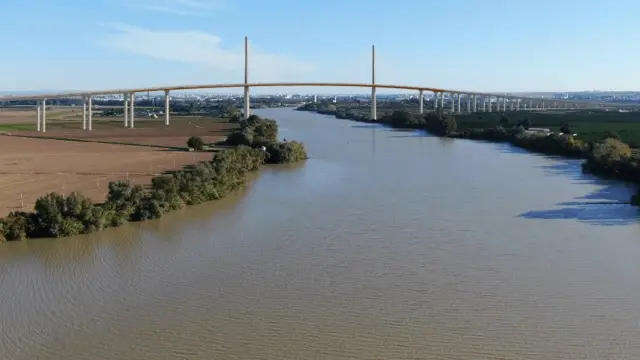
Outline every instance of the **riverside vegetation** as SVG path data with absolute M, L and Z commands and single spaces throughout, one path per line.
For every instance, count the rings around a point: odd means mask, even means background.
M 571 111 L 546 114 L 526 112 L 500 113 L 479 113 L 456 116 L 438 111 L 431 112 L 423 115 L 411 113 L 405 110 L 394 110 L 383 115 L 376 122 L 396 128 L 418 129 L 425 130 L 437 136 L 509 143 L 528 150 L 544 154 L 584 159 L 582 166 L 583 171 L 607 178 L 622 180 L 640 184 L 640 151 L 631 148 L 640 146 L 640 119 L 638 113 L 624 113 L 600 111 Z M 362 122 L 371 122 L 367 114 L 324 104 L 305 104 L 297 110 L 312 111 Z M 542 126 L 558 132 L 549 133 L 528 131 L 534 126 Z M 640 205 L 640 191 L 630 199 L 633 205 Z M 574 131 L 579 131 L 578 137 L 573 136 Z
M 107 227 L 117 227 L 129 222 L 160 218 L 163 214 L 180 209 L 185 206 L 220 199 L 246 184 L 249 172 L 258 170 L 262 164 L 269 163 L 278 164 L 295 162 L 308 158 L 303 144 L 298 142 L 277 142 L 277 125 L 275 121 L 253 115 L 246 121 L 241 121 L 241 127 L 229 136 L 227 143 L 233 147 L 214 153 L 211 161 L 205 162 L 159 176 L 153 178 L 148 188 L 125 181 L 117 181 L 109 183 L 106 201 L 100 204 L 95 204 L 81 193 L 75 192 L 67 196 L 56 193 L 50 193 L 36 200 L 33 212 L 15 211 L 0 220 L 0 241 L 9 241 L 43 237 L 63 237 L 98 231 Z M 190 147 L 202 149 L 204 144 L 200 138 L 191 137 L 188 141 Z M 233 139 L 241 139 L 249 140 L 234 144 Z

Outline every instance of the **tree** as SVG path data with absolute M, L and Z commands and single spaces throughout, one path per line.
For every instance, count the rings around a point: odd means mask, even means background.
M 510 120 L 509 119 L 506 115 L 502 115 L 499 122 L 502 124 L 508 124 Z
M 232 113 L 230 117 L 229 122 L 234 123 L 239 123 L 241 122 L 243 118 L 241 113 L 237 112 L 233 113 Z
M 431 112 L 426 116 L 425 121 L 425 128 L 429 131 L 437 135 L 449 135 L 457 130 L 457 125 L 456 121 L 454 117 L 450 115 L 444 115 L 440 112 Z
M 592 156 L 597 163 L 604 164 L 608 164 L 625 160 L 631 157 L 632 152 L 630 146 L 618 140 L 613 138 L 608 138 L 593 145 Z
M 560 129 L 561 132 L 565 134 L 572 134 L 573 132 L 569 124 L 567 123 L 564 123 Z
M 525 118 L 524 118 L 521 125 L 527 130 L 532 126 L 532 124 L 529 118 L 527 117 Z
M 204 147 L 204 143 L 203 139 L 197 136 L 193 136 L 188 139 L 187 144 L 189 148 L 193 148 L 197 151 L 201 151 Z
M 454 116 L 450 115 L 448 115 L 443 118 L 441 126 L 442 130 L 445 135 L 449 135 L 457 130 L 457 123 Z
M 412 115 L 412 114 L 407 111 L 403 110 L 395 110 L 392 114 L 388 115 L 388 119 L 391 123 L 393 126 L 402 127 L 410 124 L 413 122 Z M 382 118 L 387 117 L 386 115 Z
M 620 140 L 620 136 L 616 132 L 610 131 L 608 131 L 605 135 L 603 139 L 604 140 L 609 139 L 613 139 Z

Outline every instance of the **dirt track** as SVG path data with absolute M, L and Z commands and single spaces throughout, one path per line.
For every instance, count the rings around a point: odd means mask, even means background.
M 150 178 L 168 170 L 179 169 L 186 165 L 212 159 L 212 153 L 201 153 L 137 146 L 27 138 L 16 136 L 0 136 L 0 217 L 21 208 L 21 193 L 24 201 L 24 210 L 31 210 L 36 199 L 49 192 L 58 192 L 67 194 L 73 191 L 80 191 L 97 202 L 104 200 L 109 181 L 128 178 L 135 183 L 148 185 Z M 16 135 L 41 136 L 99 141 L 130 143 L 172 147 L 185 147 L 187 138 L 193 135 L 201 136 L 208 142 L 212 142 L 227 134 L 230 124 L 192 121 L 182 121 L 167 127 L 156 119 L 152 122 L 148 120 L 137 123 L 141 128 L 127 129 L 121 126 L 122 122 L 113 123 L 101 122 L 94 123 L 94 130 L 90 132 L 71 128 L 53 126 L 45 134 L 32 131 L 18 131 L 9 133 Z

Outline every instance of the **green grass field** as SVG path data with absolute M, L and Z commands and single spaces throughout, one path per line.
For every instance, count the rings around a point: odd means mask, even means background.
M 0 124 L 0 132 L 20 131 L 27 130 L 31 130 L 33 129 L 35 125 L 27 124 Z
M 635 148 L 640 148 L 640 112 L 634 112 L 622 113 L 615 111 L 587 110 L 567 111 L 556 111 L 550 110 L 541 112 L 519 111 L 508 111 L 504 114 L 496 112 L 471 114 L 459 114 L 455 116 L 459 131 L 464 131 L 473 128 L 490 128 L 500 124 L 507 128 L 521 122 L 526 118 L 530 120 L 533 127 L 548 128 L 553 131 L 558 132 L 565 123 L 569 124 L 572 131 L 578 134 L 576 138 L 588 141 L 600 140 L 609 132 L 616 132 L 624 142 Z M 418 114 L 417 106 L 392 107 L 382 105 L 377 108 L 378 118 L 386 113 L 391 113 L 395 110 L 403 110 Z M 337 108 L 349 108 L 349 112 L 369 114 L 371 110 L 366 106 L 353 107 L 349 105 L 339 104 Z M 509 124 L 501 124 L 500 120 L 505 115 L 509 120 Z M 433 110 L 425 107 L 425 114 Z
M 600 140 L 609 132 L 615 132 L 620 136 L 621 140 L 636 148 L 640 148 L 640 113 L 633 112 L 629 113 L 579 110 L 579 111 L 555 112 L 551 111 L 545 112 L 508 112 L 504 114 L 509 120 L 509 125 L 501 124 L 505 127 L 520 123 L 526 118 L 530 120 L 533 127 L 549 128 L 557 133 L 566 122 L 573 132 L 578 134 L 576 138 L 588 141 Z M 503 114 L 492 112 L 494 113 L 471 114 L 456 115 L 458 130 L 463 131 L 470 128 L 484 128 L 493 127 L 499 124 Z

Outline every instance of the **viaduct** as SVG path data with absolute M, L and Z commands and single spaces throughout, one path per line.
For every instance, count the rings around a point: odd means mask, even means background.
M 17 96 L 0 96 L 0 101 L 35 100 L 37 112 L 37 131 L 46 132 L 46 99 L 67 98 L 81 98 L 83 102 L 83 130 L 92 130 L 92 97 L 97 95 L 124 94 L 124 127 L 134 127 L 135 101 L 135 93 L 164 91 L 164 103 L 165 125 L 170 125 L 170 91 L 176 90 L 239 88 L 244 88 L 244 115 L 246 119 L 250 114 L 250 88 L 255 87 L 355 87 L 371 89 L 371 119 L 377 120 L 376 89 L 393 89 L 418 91 L 419 95 L 419 112 L 424 113 L 424 91 L 433 93 L 433 110 L 444 109 L 445 105 L 445 94 L 449 95 L 451 113 L 462 113 L 464 103 L 466 112 L 477 112 L 481 106 L 482 111 L 491 112 L 495 106 L 496 111 L 506 111 L 508 106 L 511 111 L 602 107 L 603 103 L 596 103 L 588 101 L 579 101 L 551 100 L 543 98 L 449 89 L 419 86 L 384 84 L 376 83 L 375 74 L 375 47 L 372 45 L 372 83 L 308 82 L 280 82 L 250 83 L 248 73 L 248 38 L 245 36 L 244 57 L 244 82 L 228 84 L 210 84 L 154 87 L 127 89 L 110 89 L 106 90 L 64 93 L 57 93 Z

